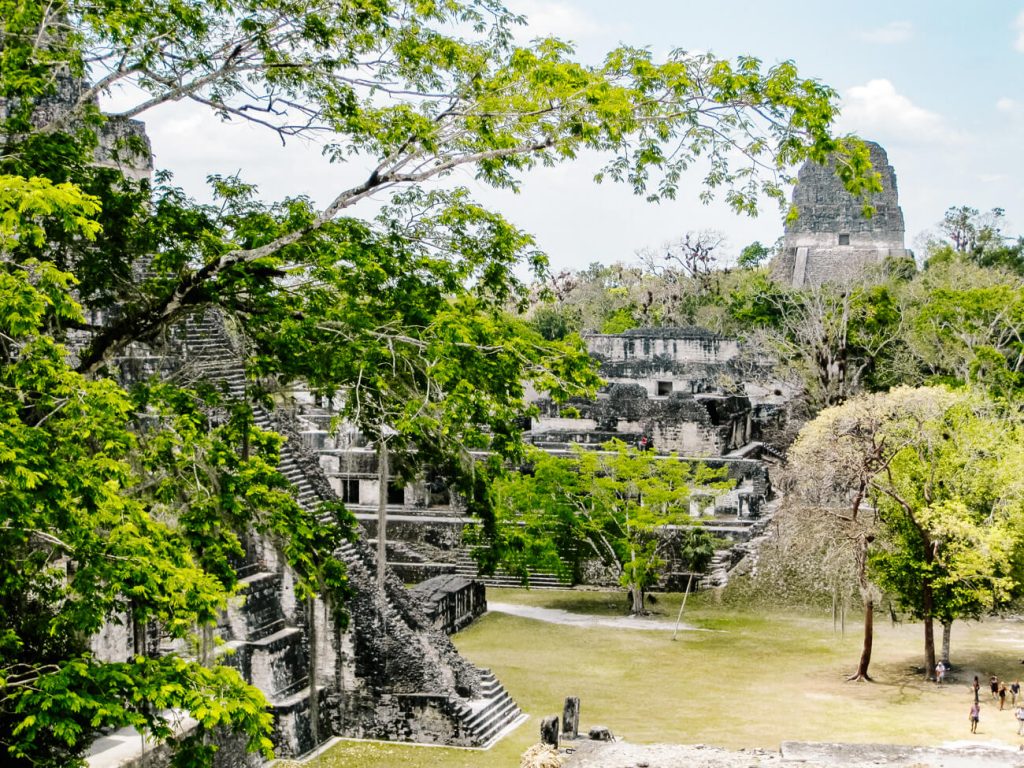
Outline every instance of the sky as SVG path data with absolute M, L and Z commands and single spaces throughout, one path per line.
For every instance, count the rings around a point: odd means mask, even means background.
M 509 7 L 529 18 L 522 37 L 553 35 L 575 42 L 580 58 L 594 63 L 618 43 L 649 47 L 657 56 L 675 48 L 710 52 L 722 58 L 753 55 L 767 64 L 794 60 L 802 76 L 820 80 L 839 92 L 843 109 L 837 128 L 882 144 L 895 171 L 906 225 L 906 244 L 920 253 L 924 241 L 950 205 L 1005 209 L 1007 234 L 1024 234 L 1024 0 L 949 1 L 945 0 L 861 0 L 849 3 L 796 0 L 701 0 L 510 0 Z M 583 268 L 591 263 L 634 262 L 638 250 L 657 247 L 690 231 L 719 230 L 727 237 L 720 254 L 726 262 L 754 240 L 771 245 L 782 233 L 781 212 L 768 200 L 755 220 L 734 214 L 723 204 L 702 205 L 699 172 L 683 180 L 677 201 L 648 204 L 621 185 L 593 183 L 596 161 L 585 157 L 581 162 L 530 172 L 519 194 L 480 188 L 466 171 L 453 180 L 471 187 L 480 201 L 499 208 L 514 223 L 534 235 L 556 270 Z M 346 181 L 345 170 L 324 162 L 317 146 L 296 142 L 282 148 L 278 140 L 250 126 L 219 123 L 215 117 L 175 103 L 144 114 L 153 143 L 156 166 L 174 171 L 177 183 L 199 196 L 207 173 L 230 174 L 240 170 L 269 197 L 303 194 L 325 204 Z

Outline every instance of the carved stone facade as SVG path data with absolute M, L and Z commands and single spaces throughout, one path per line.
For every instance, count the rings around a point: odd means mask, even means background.
M 532 420 L 526 439 L 551 454 L 570 456 L 573 444 L 595 449 L 614 437 L 636 446 L 644 436 L 658 453 L 672 453 L 726 469 L 737 487 L 720 497 L 696 500 L 690 513 L 724 541 L 743 542 L 759 519 L 772 490 L 759 439 L 763 420 L 740 386 L 743 376 L 738 343 L 700 328 L 639 329 L 616 335 L 594 334 L 585 339 L 608 384 L 594 400 L 577 399 L 563 406 L 535 393 L 530 397 L 540 414 Z M 431 482 L 428 474 L 401 487 L 389 483 L 387 491 L 387 562 L 409 583 L 447 574 L 475 577 L 477 568 L 461 540 L 464 527 L 479 523 L 466 515 L 455 496 Z M 376 455 L 361 437 L 344 429 L 332 431 L 333 415 L 326 405 L 299 391 L 293 393 L 293 406 L 305 428 L 301 432 L 304 443 L 319 454 L 320 463 L 333 488 L 359 520 L 371 541 L 378 536 L 377 509 L 379 486 Z M 552 574 L 532 573 L 529 579 L 532 587 L 567 587 Z M 603 569 L 587 567 L 584 582 L 590 584 L 616 583 Z M 520 579 L 500 573 L 485 578 L 488 585 L 517 586 Z M 670 574 L 665 587 L 685 586 L 687 574 Z M 732 543 L 722 553 L 723 562 L 731 557 Z
M 558 448 L 570 443 L 598 445 L 614 438 L 636 445 L 646 438 L 659 452 L 674 452 L 691 457 L 723 456 L 744 446 L 753 438 L 752 407 L 746 396 L 729 386 L 735 379 L 734 363 L 739 355 L 738 343 L 700 328 L 635 329 L 621 334 L 590 334 L 584 336 L 589 352 L 600 364 L 599 373 L 608 383 L 595 400 L 574 400 L 562 407 L 543 397 L 535 400 L 541 414 L 532 422 L 531 440 L 540 447 Z
M 907 256 L 903 215 L 899 206 L 896 175 L 884 149 L 876 143 L 867 142 L 873 167 L 880 174 L 883 189 L 869 199 L 876 212 L 868 219 L 862 211 L 864 203 L 847 192 L 832 165 L 823 165 L 809 161 L 800 169 L 792 200 L 799 213 L 797 220 L 786 223 L 782 249 L 772 263 L 772 273 L 777 281 L 797 287 L 833 282 L 848 282 L 859 276 L 869 267 L 882 264 L 886 259 Z

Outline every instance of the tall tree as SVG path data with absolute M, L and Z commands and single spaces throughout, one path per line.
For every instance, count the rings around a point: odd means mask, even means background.
M 173 733 L 171 709 L 192 711 L 199 725 L 182 747 L 198 763 L 209 759 L 202 736 L 221 725 L 245 734 L 251 748 L 270 754 L 266 700 L 232 669 L 171 656 L 153 657 L 148 651 L 145 632 L 135 632 L 135 654 L 129 659 L 106 664 L 90 653 L 88 638 L 108 621 L 129 622 L 133 628 L 157 626 L 173 639 L 188 638 L 198 627 L 212 624 L 239 586 L 228 561 L 239 551 L 238 538 L 219 528 L 229 503 L 235 529 L 262 518 L 264 528 L 304 527 L 307 536 L 321 536 L 324 527 L 296 507 L 275 469 L 275 439 L 252 429 L 247 436 L 253 447 L 250 457 L 236 456 L 237 422 L 205 434 L 195 416 L 152 428 L 142 451 L 129 423 L 139 404 L 110 380 L 90 380 L 70 368 L 67 353 L 50 336 L 52 326 L 81 320 L 81 309 L 68 295 L 75 278 L 44 262 L 11 262 L 10 249 L 31 240 L 42 241 L 51 226 L 89 240 L 96 236 L 96 201 L 68 185 L 0 176 L 0 488 L 0 546 L 5 556 L 0 575 L 0 739 L 6 765 L 54 765 L 76 763 L 97 729 L 130 725 L 162 739 Z M 204 515 L 197 500 L 174 520 L 166 519 L 195 473 L 192 455 L 197 451 L 234 456 L 217 471 L 224 492 L 207 501 Z M 312 563 L 320 552 L 305 540 L 292 547 L 301 592 L 344 587 L 343 574 L 329 564 L 322 568 Z M 325 541 L 328 556 L 336 544 Z
M 774 312 L 765 328 L 770 346 L 778 354 L 781 364 L 803 388 L 806 397 L 813 410 L 839 404 L 848 398 L 871 387 L 877 378 L 885 386 L 884 361 L 889 350 L 901 343 L 904 333 L 904 311 L 894 286 L 871 279 L 858 284 L 841 286 L 827 284 L 798 291 L 766 293 L 759 297 L 759 301 L 774 304 Z
M 613 569 L 621 585 L 629 591 L 631 614 L 645 613 L 645 592 L 658 581 L 667 562 L 667 552 L 674 547 L 685 556 L 691 569 L 702 570 L 713 553 L 712 538 L 691 518 L 689 504 L 692 494 L 716 495 L 733 486 L 722 471 L 680 461 L 675 455 L 663 456 L 629 447 L 620 441 L 611 441 L 595 452 L 577 448 L 573 457 L 557 457 L 538 451 L 531 452 L 528 472 L 508 476 L 495 486 L 500 551 L 504 562 L 525 578 L 528 567 L 537 565 L 563 570 L 565 561 L 577 568 L 584 559 L 595 559 Z
M 1021 535 L 1024 512 L 1018 471 L 1022 464 L 1018 426 L 1006 420 L 992 405 L 965 395 L 937 396 L 929 392 L 927 402 L 920 401 L 904 410 L 886 429 L 889 438 L 905 445 L 876 482 L 878 511 L 885 525 L 882 545 L 872 553 L 871 568 L 879 584 L 894 594 L 902 605 L 924 623 L 926 676 L 936 667 L 933 619 L 948 625 L 955 619 L 975 617 L 1006 605 L 1020 590 L 1019 575 L 1024 546 Z
M 837 527 L 848 532 L 856 549 L 865 610 L 865 645 L 855 677 L 867 679 L 871 648 L 872 581 L 886 590 L 906 609 L 924 622 L 926 674 L 935 668 L 934 618 L 950 624 L 954 619 L 972 617 L 1005 604 L 1017 589 L 1022 545 L 1021 528 L 1022 501 L 1015 468 L 1020 462 L 1016 428 L 978 396 L 932 387 L 863 395 L 824 411 L 804 429 L 789 455 L 802 496 L 811 509 L 829 513 Z M 869 520 L 862 518 L 868 504 Z
M 788 475 L 794 498 L 799 504 L 794 515 L 809 518 L 817 528 L 825 527 L 838 550 L 845 551 L 855 564 L 855 574 L 863 608 L 863 643 L 857 667 L 850 680 L 869 680 L 874 634 L 873 623 L 877 590 L 869 579 L 868 562 L 870 549 L 878 533 L 878 521 L 871 501 L 874 479 L 887 468 L 902 446 L 886 438 L 884 429 L 902 406 L 896 400 L 882 396 L 863 396 L 823 411 L 803 428 L 787 455 Z

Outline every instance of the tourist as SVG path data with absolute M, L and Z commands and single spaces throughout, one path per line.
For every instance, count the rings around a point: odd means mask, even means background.
M 997 676 L 993 675 L 990 678 L 990 687 L 992 698 L 996 699 L 998 695 L 999 685 L 999 680 Z
M 1024 735 L 1024 706 L 1018 706 L 1016 710 L 1015 715 L 1018 721 L 1018 735 Z
M 974 702 L 977 703 L 979 702 L 979 698 L 980 684 L 979 678 L 976 674 L 973 680 L 973 684 Z
M 1000 685 L 998 693 L 1000 706 L 998 710 L 1003 711 L 1007 694 L 1007 687 L 1005 683 Z
M 943 661 L 940 660 L 936 665 L 935 670 L 935 680 L 937 685 L 941 685 L 944 680 L 945 675 L 947 669 Z
M 1015 680 L 1010 686 L 1010 692 L 1012 697 L 1011 706 L 1016 706 L 1017 702 L 1017 698 L 1020 692 L 1020 685 L 1019 680 Z
M 971 732 L 973 734 L 977 733 L 977 728 L 980 717 L 980 704 L 976 702 L 971 706 L 969 717 Z

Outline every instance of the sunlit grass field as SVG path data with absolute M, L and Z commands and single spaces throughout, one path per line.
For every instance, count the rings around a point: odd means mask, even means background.
M 451 766 L 517 766 L 520 753 L 537 740 L 540 718 L 560 713 L 565 696 L 581 698 L 581 726 L 606 725 L 619 737 L 634 742 L 700 743 L 729 748 L 777 748 L 783 740 L 902 743 L 934 746 L 953 741 L 997 742 L 1013 745 L 1021 742 L 1010 705 L 1000 713 L 986 686 L 990 673 L 1011 681 L 1024 674 L 1024 622 L 1005 620 L 954 624 L 951 655 L 955 670 L 941 689 L 923 678 L 923 627 L 913 622 L 895 626 L 876 616 L 872 684 L 845 681 L 859 657 L 861 642 L 860 616 L 848 615 L 844 634 L 828 615 L 744 611 L 716 604 L 712 595 L 699 594 L 688 601 L 683 623 L 695 627 L 672 640 L 671 624 L 679 608 L 680 595 L 660 595 L 652 619 L 670 623 L 664 631 L 564 626 L 492 612 L 453 638 L 462 653 L 479 666 L 492 668 L 530 719 L 488 752 L 349 742 L 337 746 L 314 763 L 319 768 L 350 766 Z M 619 593 L 562 591 L 490 590 L 487 599 L 606 616 L 623 616 L 626 599 Z M 969 733 L 970 684 L 975 673 L 982 679 L 982 714 L 977 736 Z

